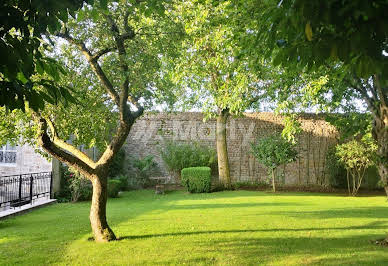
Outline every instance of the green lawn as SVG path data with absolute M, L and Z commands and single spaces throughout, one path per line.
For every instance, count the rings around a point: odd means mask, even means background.
M 388 231 L 388 204 L 384 196 L 351 198 L 340 196 L 304 193 L 283 193 L 275 194 L 263 192 L 243 191 L 234 191 L 205 194 L 189 194 L 180 191 L 167 193 L 166 195 L 156 195 L 151 191 L 124 192 L 119 199 L 110 199 L 108 203 L 108 214 L 110 225 L 121 240 L 105 244 L 97 244 L 88 240 L 91 236 L 88 218 L 89 203 L 58 204 L 37 210 L 22 216 L 0 221 L 0 264 L 44 265 L 49 264 L 76 265 L 99 265 L 114 264 L 118 265 L 147 264 L 215 264 L 238 265 L 277 264 L 279 265 L 324 264 L 388 265 L 388 248 L 372 245 L 368 240 L 380 238 Z

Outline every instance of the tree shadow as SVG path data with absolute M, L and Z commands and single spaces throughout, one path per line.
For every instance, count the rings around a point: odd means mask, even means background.
M 123 236 L 118 238 L 119 241 L 129 239 L 133 240 L 134 239 L 142 239 L 158 237 L 183 236 L 194 235 L 213 234 L 218 233 L 222 234 L 237 233 L 246 233 L 269 232 L 298 232 L 309 231 L 307 232 L 316 231 L 338 230 L 342 231 L 359 230 L 363 230 L 386 229 L 388 226 L 388 222 L 379 221 L 375 221 L 361 226 L 337 227 L 323 227 L 315 228 L 317 227 L 297 228 L 283 228 L 261 229 L 255 229 L 233 230 L 216 230 L 198 231 L 182 232 L 174 233 L 152 234 L 126 236 Z
M 357 208 L 339 209 L 335 209 L 335 208 L 322 211 L 300 211 L 296 210 L 291 212 L 287 211 L 275 211 L 267 212 L 264 214 L 279 215 L 286 215 L 290 217 L 299 218 L 301 217 L 306 218 L 327 219 L 338 218 L 383 218 L 388 219 L 388 206 L 386 207 L 363 207 Z

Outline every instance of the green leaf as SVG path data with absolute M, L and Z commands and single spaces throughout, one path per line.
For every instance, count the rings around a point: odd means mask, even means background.
M 24 84 L 25 84 L 29 81 L 28 80 L 24 75 L 23 72 L 18 72 L 17 75 L 17 79 L 19 80 Z

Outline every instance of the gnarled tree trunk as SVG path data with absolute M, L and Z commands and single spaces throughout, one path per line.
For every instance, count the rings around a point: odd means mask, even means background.
M 388 107 L 383 105 L 382 105 L 380 109 L 380 116 L 375 116 L 373 126 L 373 136 L 377 142 L 378 146 L 377 154 L 378 156 L 378 161 L 377 166 L 380 177 L 387 195 L 388 200 Z
M 230 170 L 229 166 L 229 162 L 227 148 L 227 139 L 226 124 L 229 114 L 228 110 L 223 110 L 219 112 L 217 119 L 216 140 L 218 163 L 219 180 L 226 188 L 230 188 L 231 184 Z
M 107 192 L 107 177 L 104 173 L 99 175 L 93 175 L 89 178 L 92 180 L 93 190 L 92 200 L 90 212 L 90 221 L 95 241 L 98 242 L 107 242 L 112 240 L 116 240 L 116 236 L 109 226 L 107 222 L 106 214 Z

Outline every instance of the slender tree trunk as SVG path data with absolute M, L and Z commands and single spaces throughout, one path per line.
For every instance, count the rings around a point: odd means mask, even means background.
M 351 195 L 350 188 L 349 172 L 349 171 L 350 170 L 346 170 L 347 183 L 348 189 L 348 195 L 350 196 Z
M 275 169 L 272 169 L 272 182 L 273 192 L 276 192 L 275 181 Z
M 377 165 L 378 171 L 388 199 L 388 107 L 383 105 L 380 109 L 380 116 L 374 118 L 373 127 L 373 136 L 377 142 L 378 146 L 377 154 L 378 156 L 378 161 Z
M 219 114 L 217 118 L 216 142 L 217 147 L 218 165 L 219 179 L 222 184 L 227 188 L 231 188 L 231 181 L 229 163 L 227 148 L 227 139 L 226 124 L 228 116 L 229 115 L 228 110 L 222 110 Z
M 107 177 L 104 173 L 99 175 L 92 176 L 93 193 L 91 206 L 90 213 L 90 221 L 95 241 L 98 242 L 107 242 L 112 240 L 116 240 L 116 236 L 109 226 L 107 222 L 106 215 L 107 191 Z

